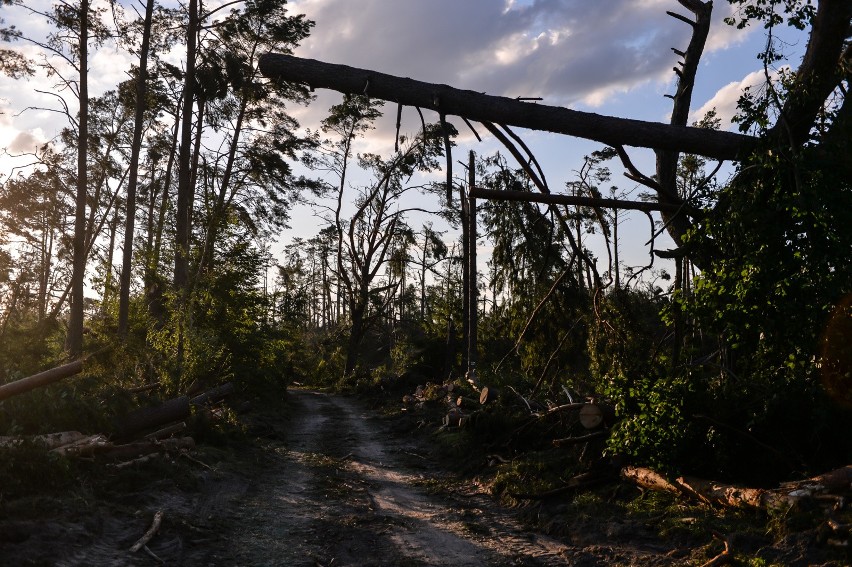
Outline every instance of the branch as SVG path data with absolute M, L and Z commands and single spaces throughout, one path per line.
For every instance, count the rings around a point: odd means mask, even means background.
M 550 194 L 549 189 L 533 170 L 517 148 L 495 125 L 489 122 L 482 122 L 483 126 L 503 144 L 509 151 L 524 171 L 530 178 L 533 183 L 544 194 Z
M 477 198 L 512 201 L 533 202 L 562 205 L 595 207 L 630 210 L 637 210 L 645 212 L 658 211 L 676 212 L 683 207 L 693 212 L 697 213 L 692 206 L 667 203 L 660 203 L 614 199 L 574 196 L 562 194 L 542 194 L 522 191 L 500 190 L 473 188 L 470 193 Z

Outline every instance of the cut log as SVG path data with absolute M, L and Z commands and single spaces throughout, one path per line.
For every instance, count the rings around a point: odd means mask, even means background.
M 486 386 L 481 389 L 480 394 L 480 404 L 484 405 L 494 401 L 498 398 L 498 392 L 496 388 Z
M 0 401 L 58 381 L 80 373 L 83 369 L 83 361 L 79 360 L 13 382 L 0 386 Z
M 234 392 L 235 388 L 233 384 L 228 382 L 195 397 L 190 400 L 190 404 L 195 406 L 218 402 Z
M 124 417 L 117 425 L 118 438 L 127 439 L 142 431 L 186 419 L 190 414 L 190 400 L 185 395 L 165 402 L 159 406 L 150 408 L 144 408 L 133 412 Z
M 457 115 L 467 119 L 551 132 L 594 140 L 608 145 L 645 147 L 691 153 L 718 159 L 734 159 L 746 157 L 756 143 L 756 138 L 733 133 L 612 117 L 501 97 L 398 77 L 373 71 L 286 55 L 269 53 L 260 56 L 259 65 L 261 72 L 268 77 L 307 84 L 315 88 L 329 88 L 343 93 L 365 94 L 370 97 L 431 110 L 444 115 Z
M 579 413 L 579 420 L 582 426 L 587 429 L 595 429 L 601 426 L 612 422 L 615 414 L 613 408 L 604 404 L 592 402 L 584 404 Z
M 91 456 L 99 450 L 112 445 L 104 435 L 96 434 L 84 438 L 72 443 L 52 449 L 52 452 L 69 457 L 74 457 Z
M 621 469 L 621 477 L 643 488 L 656 491 L 668 492 L 674 494 L 681 495 L 683 490 L 655 471 L 649 468 L 628 466 Z

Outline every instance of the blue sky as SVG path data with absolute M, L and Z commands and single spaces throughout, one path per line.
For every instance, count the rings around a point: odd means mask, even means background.
M 545 103 L 616 116 L 666 122 L 672 102 L 662 95 L 674 91 L 674 68 L 679 57 L 670 48 L 684 49 L 689 39 L 689 26 L 666 15 L 666 10 L 688 13 L 674 0 L 309 0 L 292 0 L 289 4 L 292 13 L 304 13 L 317 22 L 312 34 L 296 51 L 296 55 L 502 95 L 543 97 Z M 755 55 L 763 49 L 765 39 L 761 29 L 737 30 L 721 22 L 733 10 L 725 0 L 715 1 L 713 24 L 697 79 L 693 103 L 696 119 L 715 106 L 727 127 L 743 85 L 762 82 L 763 74 Z M 38 76 L 25 82 L 0 77 L 0 146 L 19 152 L 51 138 L 65 125 L 54 113 L 34 110 L 18 114 L 28 105 L 55 107 L 55 101 L 34 91 L 52 89 L 51 80 Z M 601 146 L 594 143 L 536 132 L 521 132 L 543 165 L 552 189 L 559 191 L 581 165 L 583 156 Z M 132 57 L 107 45 L 90 60 L 93 95 L 115 86 L 129 68 Z M 624 228 L 622 242 L 625 264 L 639 265 L 647 262 L 649 230 L 645 215 L 633 213 Z M 387 153 L 393 149 L 394 113 L 391 109 L 358 149 Z M 316 129 L 327 108 L 340 99 L 336 93 L 320 92 L 310 107 L 291 109 L 303 126 Z M 317 219 L 301 211 L 294 215 L 291 229 L 282 235 L 284 241 L 295 236 L 311 237 L 319 228 Z M 480 154 L 489 154 L 500 148 L 490 139 L 478 144 L 459 120 L 454 121 L 462 134 L 458 156 L 470 148 Z M 47 31 L 43 22 L 17 16 L 15 11 L 5 8 L 0 12 L 7 21 L 34 35 Z M 778 30 L 788 43 L 789 63 L 795 68 L 804 49 L 804 37 L 788 30 Z M 646 150 L 630 150 L 632 158 L 645 173 L 653 174 L 653 154 Z M 614 183 L 627 192 L 635 185 L 623 177 L 619 163 L 611 163 Z M 419 119 L 411 109 L 405 115 L 403 129 L 413 133 L 419 126 Z M 0 158 L 0 174 L 8 174 L 11 162 Z M 42 0 L 27 0 L 32 5 L 49 3 Z M 222 1 L 204 3 L 209 9 Z M 13 43 L 33 53 L 33 48 Z

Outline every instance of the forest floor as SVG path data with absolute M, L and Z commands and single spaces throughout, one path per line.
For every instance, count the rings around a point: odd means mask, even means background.
M 108 476 L 63 496 L 40 494 L 3 503 L 0 524 L 0 565 L 198 565 L 365 566 L 446 565 L 455 567 L 479 565 L 700 565 L 721 551 L 722 545 L 709 535 L 660 537 L 661 516 L 652 514 L 614 515 L 611 508 L 576 508 L 554 536 L 544 534 L 543 522 L 499 505 L 476 478 L 461 478 L 441 468 L 426 437 L 401 424 L 401 417 L 380 416 L 352 398 L 303 390 L 290 390 L 285 412 L 259 411 L 247 415 L 244 442 L 201 448 L 190 456 L 102 474 Z M 743 564 L 814 564 L 793 539 L 774 553 L 778 560 Z M 128 549 L 145 533 L 157 511 L 162 512 L 162 525 L 145 548 L 133 554 Z M 674 519 L 686 526 L 700 521 L 689 517 Z

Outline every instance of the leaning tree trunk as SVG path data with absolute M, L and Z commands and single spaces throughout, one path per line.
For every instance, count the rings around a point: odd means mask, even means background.
M 747 155 L 756 143 L 756 138 L 739 134 L 606 116 L 501 97 L 398 77 L 377 72 L 280 54 L 265 54 L 260 57 L 260 69 L 267 77 L 304 83 L 316 88 L 327 88 L 349 94 L 367 94 L 371 97 L 432 110 L 441 114 L 462 116 L 470 120 L 482 121 L 562 134 L 594 140 L 612 146 L 634 146 L 688 152 L 718 159 L 735 159 Z

